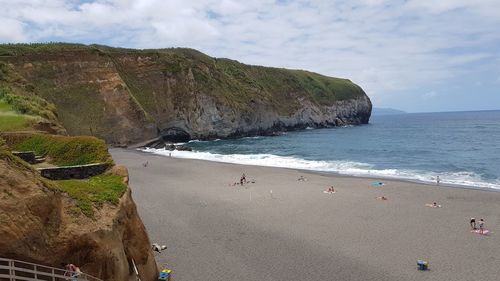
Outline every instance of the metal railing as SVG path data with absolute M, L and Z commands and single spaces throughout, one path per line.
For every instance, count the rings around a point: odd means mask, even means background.
M 14 281 L 18 280 L 23 281 L 39 280 L 48 281 L 67 281 L 65 280 L 80 281 L 84 280 L 91 281 L 102 281 L 102 280 L 93 276 L 83 273 L 81 273 L 75 276 L 75 272 L 71 272 L 58 268 L 50 267 L 32 263 L 10 259 L 0 258 L 0 281 Z

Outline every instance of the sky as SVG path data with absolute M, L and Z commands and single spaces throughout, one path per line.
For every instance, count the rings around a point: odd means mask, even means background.
M 272 0 L 239 1 L 235 0 L 89 0 L 85 1 L 67 0 L 0 0 L 0 43 L 41 42 L 55 41 L 137 48 L 187 47 L 196 49 L 214 57 L 226 57 L 250 64 L 308 70 L 330 76 L 348 78 L 362 87 L 371 99 L 375 107 L 389 107 L 412 112 L 423 112 L 500 109 L 500 0 L 318 0 L 314 1 Z

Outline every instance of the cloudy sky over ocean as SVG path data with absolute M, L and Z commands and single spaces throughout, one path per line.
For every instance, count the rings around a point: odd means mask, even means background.
M 62 41 L 136 48 L 188 47 L 197 49 L 212 56 L 232 58 L 244 63 L 309 70 L 326 75 L 349 78 L 363 87 L 377 107 L 391 107 L 413 112 L 500 109 L 500 0 L 408 0 L 404 1 L 368 0 L 346 1 L 334 0 L 302 1 L 279 1 L 261 0 L 249 1 L 215 0 L 185 1 L 155 0 L 131 1 L 124 0 L 68 1 L 58 0 L 10 1 L 0 0 L 0 43 Z

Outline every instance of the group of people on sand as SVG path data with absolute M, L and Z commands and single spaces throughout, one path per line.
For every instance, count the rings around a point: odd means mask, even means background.
M 331 186 L 326 190 L 323 192 L 326 193 L 332 194 L 336 192 L 333 186 Z
M 475 218 L 471 218 L 470 221 L 470 225 L 472 229 L 472 231 L 476 231 L 480 234 L 485 234 L 485 229 L 484 225 L 485 223 L 484 219 L 482 217 L 478 222 L 476 226 L 476 220 Z

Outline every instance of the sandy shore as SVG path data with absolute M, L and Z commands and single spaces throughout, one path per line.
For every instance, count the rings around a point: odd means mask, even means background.
M 111 149 L 116 163 L 128 166 L 133 196 L 152 241 L 167 245 L 168 249 L 157 257 L 158 263 L 174 270 L 174 281 L 210 280 L 218 281 L 351 280 L 500 280 L 500 193 L 386 180 L 383 187 L 371 187 L 372 179 L 333 176 L 286 169 L 239 165 L 171 158 L 122 149 Z M 484 219 L 491 235 L 483 236 L 470 232 L 469 221 L 470 216 Z M 242 187 L 229 185 L 238 181 L 242 173 L 256 181 Z M 419 258 L 430 262 L 430 272 L 417 271 L 416 262 Z M 329 185 L 334 185 L 337 192 L 333 195 L 322 193 Z M 444 207 L 431 208 L 424 205 L 436 201 Z M 300 175 L 307 177 L 307 181 L 297 181 Z M 377 196 L 386 196 L 388 200 L 376 200 Z M 141 165 L 149 160 L 148 168 Z

